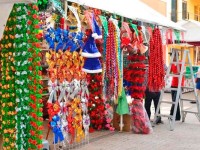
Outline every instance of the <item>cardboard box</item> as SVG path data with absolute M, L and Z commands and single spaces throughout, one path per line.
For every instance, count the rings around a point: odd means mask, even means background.
M 131 121 L 131 116 L 127 114 L 123 115 L 123 122 L 124 126 L 123 127 L 123 131 L 128 132 L 130 132 L 131 127 L 130 129 Z M 119 131 L 120 129 L 120 115 L 115 112 L 114 114 L 113 121 L 113 126 L 115 129 L 115 130 Z

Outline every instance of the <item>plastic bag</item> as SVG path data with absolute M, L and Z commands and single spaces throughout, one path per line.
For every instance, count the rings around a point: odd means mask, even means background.
M 132 125 L 131 123 L 133 133 L 140 134 L 149 134 L 153 132 L 153 130 L 149 119 L 145 109 L 141 100 L 134 100 L 132 103 L 132 110 L 131 108 L 132 115 L 131 117 L 132 121 Z

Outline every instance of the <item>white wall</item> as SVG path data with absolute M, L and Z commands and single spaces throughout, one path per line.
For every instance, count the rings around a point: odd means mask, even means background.
M 0 17 L 0 40 L 1 40 L 5 26 L 8 18 L 13 6 L 13 4 L 0 4 L 0 12 L 1 10 Z
M 166 0 L 167 10 L 167 18 L 171 20 L 171 0 Z

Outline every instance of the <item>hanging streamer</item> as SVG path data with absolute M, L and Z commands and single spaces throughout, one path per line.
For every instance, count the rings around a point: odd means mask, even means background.
M 50 0 L 53 5 L 62 15 L 66 20 L 67 18 L 66 14 L 61 5 L 61 2 L 58 0 Z
M 137 37 L 138 37 L 139 33 L 138 32 L 137 25 L 131 23 L 130 26 L 131 24 L 131 26 L 134 30 Z
M 71 6 L 69 6 L 67 7 L 71 10 L 75 17 L 78 23 L 77 25 L 78 29 L 78 33 L 79 32 L 81 31 L 81 22 L 78 15 L 77 9 Z
M 180 43 L 180 31 L 178 31 L 174 30 L 174 33 L 176 37 L 177 42 Z
M 128 38 L 131 40 L 131 29 L 130 31 L 129 24 L 127 22 L 123 22 L 122 25 L 126 31 L 127 33 Z
M 172 29 L 167 29 L 166 32 L 166 39 L 167 43 L 166 41 L 167 44 L 173 43 L 172 34 Z
M 104 29 L 105 35 L 103 36 L 108 36 L 108 24 L 107 20 L 105 16 L 101 16 L 100 14 L 99 18 L 100 17 L 101 22 Z

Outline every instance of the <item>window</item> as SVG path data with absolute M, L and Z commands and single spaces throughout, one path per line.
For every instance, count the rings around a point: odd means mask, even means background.
M 200 21 L 200 7 L 199 6 L 195 6 L 194 9 L 194 20 L 199 21 Z
M 171 9 L 172 7 L 171 12 L 171 20 L 175 22 L 177 22 L 177 0 L 171 0 Z
M 187 3 L 188 2 L 184 1 L 182 3 L 182 18 L 183 20 L 188 19 L 187 16 Z

